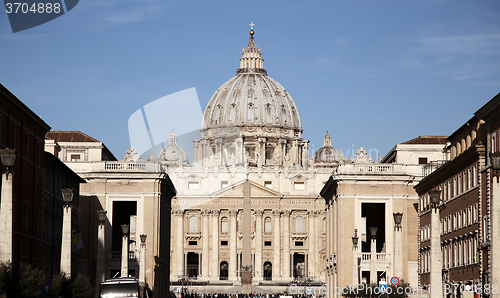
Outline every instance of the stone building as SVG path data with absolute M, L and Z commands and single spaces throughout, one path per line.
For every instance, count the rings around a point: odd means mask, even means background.
M 328 288 L 328 297 L 339 297 L 337 289 L 361 283 L 372 284 L 395 276 L 415 286 L 418 284 L 418 271 L 417 228 L 417 217 L 415 209 L 419 197 L 413 188 L 422 177 L 422 166 L 419 161 L 431 161 L 443 156 L 443 148 L 446 141 L 445 137 L 422 136 L 397 145 L 382 159 L 383 163 L 376 163 L 371 160 L 364 149 L 358 150 L 352 162 L 339 165 L 319 194 L 326 200 L 326 269 L 326 281 Z M 402 221 L 398 226 L 393 218 L 397 213 L 402 214 Z
M 103 143 L 80 132 L 70 131 L 56 131 L 46 134 L 46 150 L 51 152 L 60 159 L 86 182 L 80 185 L 80 207 L 81 227 L 84 246 L 78 258 L 77 271 L 90 276 L 96 290 L 100 290 L 98 284 L 106 279 L 123 276 L 133 276 L 145 281 L 160 297 L 167 296 L 169 287 L 170 209 L 171 198 L 175 195 L 175 189 L 160 163 L 142 160 L 133 148 L 129 149 L 126 156 L 118 162 Z M 122 274 L 122 239 L 123 235 L 121 226 L 129 224 L 128 241 L 128 272 Z M 144 260 L 140 258 L 141 235 L 146 235 L 146 248 Z M 106 219 L 101 227 L 97 213 L 100 209 L 106 211 Z M 141 265 L 145 267 L 144 276 L 140 274 Z M 104 232 L 100 238 L 98 232 L 103 226 Z
M 419 195 L 418 213 L 419 219 L 419 282 L 423 285 L 439 286 L 444 295 L 474 297 L 473 289 L 480 294 L 490 294 L 484 292 L 485 286 L 489 287 L 498 286 L 500 272 L 497 265 L 499 241 L 500 236 L 498 222 L 499 195 L 495 195 L 498 190 L 497 173 L 498 166 L 493 163 L 498 151 L 498 135 L 500 119 L 500 95 L 497 95 L 474 114 L 475 115 L 448 137 L 447 155 L 448 159 L 426 165 L 423 170 L 425 176 L 415 188 Z M 440 201 L 434 208 L 429 193 L 433 190 L 438 190 Z M 432 217 L 436 213 L 436 224 L 432 224 Z M 437 249 L 433 248 L 432 240 L 436 240 Z M 491 293 L 495 297 L 498 293 Z
M 194 141 L 194 161 L 190 164 L 183 150 L 177 145 L 174 132 L 170 137 L 169 142 L 157 159 L 164 165 L 178 192 L 172 202 L 171 289 L 189 287 L 188 291 L 203 292 L 241 292 L 241 273 L 247 271 L 242 257 L 244 230 L 242 221 L 245 180 L 249 179 L 251 198 L 251 269 L 253 277 L 254 292 L 286 292 L 293 283 L 321 286 L 325 281 L 331 269 L 327 265 L 334 251 L 329 245 L 341 245 L 344 276 L 339 282 L 352 283 L 352 265 L 351 238 L 356 227 L 366 243 L 366 225 L 379 225 L 377 252 L 383 260 L 377 271 L 393 270 L 393 235 L 392 212 L 400 211 L 405 214 L 403 226 L 403 245 L 412 245 L 416 249 L 403 251 L 404 269 L 404 278 L 417 282 L 417 262 L 416 237 L 416 217 L 413 204 L 417 202 L 417 196 L 413 188 L 421 175 L 421 165 L 391 164 L 379 164 L 373 161 L 366 150 L 360 147 L 354 160 L 347 160 L 333 147 L 329 132 L 325 136 L 323 146 L 310 156 L 308 152 L 309 141 L 303 139 L 299 113 L 291 96 L 284 87 L 266 74 L 260 49 L 256 47 L 252 29 L 248 46 L 243 50 L 236 76 L 225 82 L 214 94 L 205 109 L 200 130 L 201 137 Z M 415 144 L 404 150 L 405 144 L 393 150 L 402 156 L 407 153 L 430 160 L 441 154 L 443 137 L 421 137 L 414 140 Z M 336 179 L 343 202 L 348 202 L 338 212 L 336 231 L 331 230 L 331 222 L 325 208 L 331 204 L 331 197 L 319 197 L 320 190 L 333 191 L 332 179 Z M 369 279 L 364 259 L 360 274 Z M 359 255 L 367 258 L 367 252 L 365 243 Z M 344 251 L 349 251 L 349 258 L 345 260 Z
M 2 185 L 12 184 L 11 191 L 4 192 L 4 196 L 11 196 L 11 201 L 6 197 L 0 197 L 1 206 L 0 247 L 0 261 L 5 262 L 9 261 L 16 265 L 22 262 L 36 267 L 40 267 L 40 249 L 43 239 L 43 224 L 42 220 L 44 207 L 43 202 L 43 184 L 45 157 L 43 149 L 44 135 L 51 128 L 42 119 L 6 88 L 0 84 L 0 149 L 8 148 L 17 150 L 15 162 L 8 177 L 2 164 Z M 4 179 L 10 179 L 10 183 Z

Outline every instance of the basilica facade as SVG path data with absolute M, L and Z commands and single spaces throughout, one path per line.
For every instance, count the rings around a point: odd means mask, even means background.
M 240 284 L 244 265 L 242 261 L 244 229 L 242 222 L 243 210 L 243 185 L 246 180 L 250 181 L 251 204 L 251 268 L 254 291 L 286 292 L 286 286 L 295 280 L 304 280 L 320 284 L 325 281 L 325 203 L 317 194 L 342 158 L 341 154 L 331 146 L 331 137 L 326 134 L 324 144 L 316 156 L 308 156 L 309 141 L 302 139 L 302 128 L 297 107 L 287 90 L 276 81 L 267 76 L 260 50 L 255 43 L 252 29 L 248 46 L 244 49 L 236 75 L 223 84 L 214 94 L 204 112 L 200 138 L 194 141 L 194 161 L 189 163 L 183 150 L 177 145 L 175 134 L 171 135 L 168 145 L 161 151 L 157 161 L 164 164 L 176 188 L 177 193 L 172 202 L 171 269 L 170 274 L 171 288 L 180 287 L 187 279 L 190 290 L 201 292 L 212 292 L 224 290 L 237 292 Z

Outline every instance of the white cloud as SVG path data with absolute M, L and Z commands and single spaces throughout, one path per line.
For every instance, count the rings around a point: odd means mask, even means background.
M 427 68 L 432 70 L 435 75 L 446 76 L 456 80 L 465 80 L 481 78 L 497 74 L 500 74 L 500 33 L 482 33 L 480 34 L 466 34 L 458 35 L 426 37 L 410 40 L 407 45 L 407 49 L 405 53 L 397 59 L 399 67 L 404 68 Z

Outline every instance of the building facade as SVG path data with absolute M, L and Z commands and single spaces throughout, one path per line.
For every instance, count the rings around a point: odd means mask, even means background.
M 40 248 L 43 238 L 43 186 L 45 157 L 43 150 L 44 135 L 50 128 L 42 119 L 31 110 L 6 88 L 0 84 L 0 149 L 8 148 L 17 150 L 15 163 L 11 170 L 12 174 L 12 184 L 11 223 L 2 223 L 2 230 L 9 229 L 12 233 L 12 239 L 0 239 L 3 248 L 3 243 L 10 247 L 12 255 L 10 261 L 16 265 L 22 262 L 36 267 L 40 266 Z M 0 201 L 5 200 L 1 203 L 7 202 L 7 198 L 0 197 Z M 0 212 L 8 212 L 8 207 Z M 7 252 L 0 251 L 0 255 Z
M 381 160 L 390 162 L 376 163 L 371 160 L 364 149 L 359 150 L 352 162 L 339 165 L 319 194 L 326 200 L 326 230 L 327 238 L 325 267 L 327 268 L 326 281 L 328 289 L 327 297 L 338 297 L 342 294 L 337 289 L 359 284 L 377 284 L 394 276 L 414 286 L 418 285 L 418 253 L 416 236 L 417 217 L 415 210 L 419 197 L 413 188 L 422 177 L 422 165 L 417 163 L 421 160 L 432 160 L 439 156 L 443 157 L 443 147 L 447 140 L 443 137 L 434 137 L 422 136 L 396 146 Z M 403 220 L 398 224 L 395 220 L 395 214 L 400 214 Z
M 491 154 L 497 151 L 500 95 L 498 95 L 483 107 L 468 121 L 448 137 L 447 155 L 449 159 L 424 167 L 425 176 L 415 188 L 419 195 L 418 215 L 419 219 L 419 284 L 441 288 L 441 295 L 473 297 L 475 291 L 480 295 L 498 295 L 484 290 L 494 285 L 495 252 L 492 245 L 496 238 L 492 232 L 496 224 L 495 199 L 496 173 L 491 162 Z M 431 190 L 438 190 L 440 197 L 439 204 L 433 208 L 430 194 Z M 431 218 L 434 213 L 439 217 L 439 223 L 433 226 Z M 434 238 L 440 247 L 434 249 L 431 243 Z
M 154 291 L 157 298 L 168 295 L 169 285 L 170 251 L 170 219 L 171 199 L 175 194 L 175 189 L 160 163 L 141 160 L 136 151 L 131 148 L 122 160 L 118 161 L 101 142 L 80 132 L 65 131 L 67 132 L 56 131 L 47 133 L 46 150 L 51 151 L 86 182 L 80 185 L 80 201 L 81 227 L 84 246 L 78 256 L 77 271 L 90 276 L 97 294 L 99 288 L 98 284 L 106 279 L 123 276 L 131 276 L 144 280 Z M 127 234 L 128 252 L 127 272 L 122 273 L 122 261 L 123 239 L 122 225 L 129 225 Z M 145 245 L 145 257 L 140 258 L 141 235 L 146 235 Z M 100 223 L 97 212 L 101 210 L 106 211 L 106 220 Z M 141 266 L 144 266 L 144 276 L 141 276 Z

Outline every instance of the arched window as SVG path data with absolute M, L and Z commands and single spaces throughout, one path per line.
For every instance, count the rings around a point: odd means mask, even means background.
M 264 265 L 264 280 L 272 280 L 272 263 L 270 262 L 265 262 Z
M 303 218 L 301 216 L 297 216 L 295 219 L 295 232 L 298 233 L 302 233 L 303 231 Z
M 189 232 L 197 232 L 197 217 L 195 216 L 193 216 L 189 218 Z
M 223 217 L 221 220 L 221 232 L 224 233 L 228 233 L 228 222 L 227 217 Z
M 225 261 L 224 261 L 220 263 L 220 280 L 228 280 L 228 263 Z
M 270 233 L 271 231 L 271 218 L 267 217 L 266 217 L 264 221 L 264 232 L 266 233 Z

